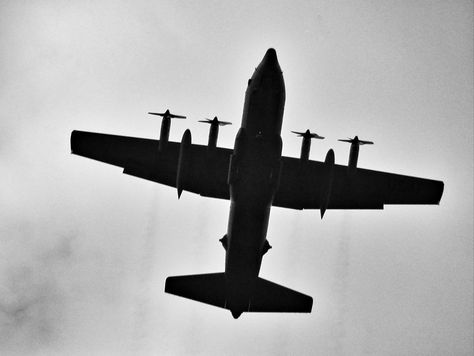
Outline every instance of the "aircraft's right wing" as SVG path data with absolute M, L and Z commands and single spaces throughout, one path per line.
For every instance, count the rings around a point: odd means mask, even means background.
M 80 131 L 74 130 L 71 136 L 71 149 L 73 154 L 79 155 L 123 168 L 123 173 L 167 185 L 173 187 L 177 187 L 177 177 L 181 143 L 168 141 L 165 151 L 158 154 L 159 141 L 150 139 Z M 183 179 L 182 189 L 205 196 L 229 200 L 229 191 L 227 180 L 230 157 L 232 150 L 223 148 L 216 148 L 211 152 L 203 145 L 190 144 L 188 151 L 188 156 L 183 164 L 186 173 Z
M 444 188 L 444 183 L 439 181 L 402 175 L 359 168 L 350 173 L 348 166 L 334 165 L 332 182 L 327 209 L 382 209 L 387 204 L 439 204 Z M 312 161 L 303 162 L 297 158 L 282 157 L 283 167 L 281 173 L 280 184 L 272 205 L 295 209 L 319 209 L 323 208 L 328 176 L 326 167 L 324 162 Z

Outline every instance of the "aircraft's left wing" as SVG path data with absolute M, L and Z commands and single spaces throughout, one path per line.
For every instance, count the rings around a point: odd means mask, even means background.
M 403 175 L 359 168 L 350 171 L 347 166 L 334 165 L 330 178 L 325 162 L 311 161 L 303 162 L 297 158 L 282 157 L 282 167 L 279 187 L 276 193 L 273 205 L 287 208 L 300 209 L 383 209 L 386 204 L 439 204 L 444 188 L 443 182 L 434 180 Z
M 80 131 L 73 131 L 71 135 L 71 147 L 72 153 L 121 167 L 124 173 L 170 186 L 176 187 L 180 147 L 181 143 L 173 142 L 168 142 L 164 151 L 158 154 L 159 141 L 157 140 Z M 225 199 L 229 199 L 229 190 L 227 181 L 229 162 L 232 150 L 223 148 L 216 148 L 209 151 L 207 146 L 191 144 L 187 152 L 184 164 L 186 173 L 183 177 L 183 189 L 204 196 Z

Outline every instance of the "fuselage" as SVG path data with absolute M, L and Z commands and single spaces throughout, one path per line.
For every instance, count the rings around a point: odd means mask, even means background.
M 226 241 L 226 259 L 225 270 L 227 286 L 227 307 L 235 317 L 248 308 L 264 254 L 269 247 L 266 237 L 271 206 L 279 180 L 282 141 L 280 136 L 285 102 L 285 88 L 282 73 L 274 49 L 269 49 L 248 83 L 246 93 L 241 127 L 237 135 L 231 162 L 229 178 L 231 203 Z

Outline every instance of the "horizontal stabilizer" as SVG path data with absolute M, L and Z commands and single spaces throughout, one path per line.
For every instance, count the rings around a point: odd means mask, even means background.
M 204 303 L 224 308 L 226 299 L 225 274 L 223 273 L 212 273 L 210 274 L 190 275 L 169 277 L 166 279 L 165 288 L 165 292 Z
M 279 312 L 310 313 L 312 308 L 313 301 L 311 297 L 261 278 L 257 278 L 254 293 L 250 298 L 248 310 L 241 310 L 247 312 Z M 226 278 L 224 273 L 212 273 L 210 274 L 190 275 L 169 277 L 166 279 L 165 292 L 222 308 L 226 308 Z
M 312 309 L 313 299 L 309 296 L 261 278 L 257 278 L 256 288 L 254 294 L 251 298 L 249 308 L 249 312 L 281 312 L 304 313 L 310 313 Z

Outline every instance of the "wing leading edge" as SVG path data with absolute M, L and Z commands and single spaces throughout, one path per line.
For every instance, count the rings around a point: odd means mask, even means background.
M 358 168 L 351 173 L 346 166 L 334 165 L 331 188 L 327 209 L 382 209 L 387 204 L 439 204 L 444 188 L 443 182 L 439 181 L 371 170 Z M 159 140 L 148 139 L 80 131 L 73 131 L 71 137 L 71 147 L 72 153 L 121 167 L 124 173 L 173 187 L 177 187 L 176 181 L 181 143 L 168 142 L 165 152 L 158 152 Z M 320 209 L 324 192 L 326 172 L 324 163 L 316 161 L 302 161 L 296 158 L 282 157 L 282 166 L 280 183 L 273 202 L 274 206 L 296 209 Z M 186 173 L 183 185 L 184 190 L 205 196 L 229 200 L 229 188 L 227 182 L 229 162 L 233 150 L 218 147 L 210 151 L 207 146 L 192 144 L 187 152 Z

